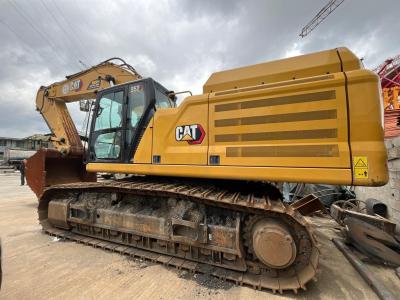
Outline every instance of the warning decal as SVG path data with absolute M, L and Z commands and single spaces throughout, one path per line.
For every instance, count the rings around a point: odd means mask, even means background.
M 368 160 L 366 156 L 355 156 L 354 158 L 353 156 L 354 175 L 355 178 L 358 179 L 367 179 L 368 177 Z

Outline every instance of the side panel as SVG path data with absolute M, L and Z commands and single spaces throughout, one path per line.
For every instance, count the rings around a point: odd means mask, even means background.
M 246 180 L 283 181 L 294 182 L 377 186 L 385 184 L 388 178 L 379 99 L 378 78 L 374 73 L 364 70 L 357 70 L 344 73 L 330 74 L 304 79 L 220 92 L 207 95 L 188 97 L 179 108 L 158 110 L 154 116 L 153 128 L 148 127 L 137 151 L 137 162 L 133 164 L 121 164 L 91 163 L 87 165 L 87 171 L 127 173 L 153 175 Z M 201 143 L 189 143 L 192 137 L 183 135 L 177 140 L 177 126 L 200 124 L 206 133 Z M 150 143 L 148 143 L 151 131 L 153 140 L 152 157 L 159 156 L 161 160 L 157 163 L 149 163 Z M 219 165 L 208 165 L 208 158 L 212 155 L 220 155 Z
M 352 178 L 350 154 L 348 144 L 348 127 L 345 76 L 339 73 L 292 81 L 221 92 L 217 94 L 204 95 L 189 97 L 177 108 L 157 111 L 154 116 L 153 131 L 153 156 L 160 156 L 160 162 L 149 164 L 89 164 L 87 170 L 154 175 L 247 180 L 257 180 L 336 184 L 352 184 Z M 201 124 L 207 133 L 201 144 L 189 144 L 190 136 L 177 141 L 176 134 L 176 127 L 192 124 Z M 209 165 L 207 158 L 212 155 L 220 155 L 220 165 Z M 145 145 L 141 143 L 140 148 L 145 149 Z
M 153 136 L 153 156 L 160 156 L 160 164 L 170 164 L 177 165 L 181 164 L 192 165 L 207 165 L 208 137 L 208 94 L 205 95 L 193 96 L 186 98 L 184 102 L 177 108 L 165 109 L 158 110 L 154 115 Z M 201 142 L 192 140 L 198 139 L 202 133 L 200 131 L 200 127 L 204 130 L 204 135 Z M 177 138 L 177 126 L 179 130 Z M 199 130 L 194 130 L 196 126 Z
M 382 109 L 382 102 L 377 100 L 380 99 L 379 85 L 380 85 L 378 76 L 371 71 L 363 70 L 346 72 L 348 83 L 348 87 L 350 123 L 350 134 L 353 168 L 353 180 L 355 185 L 377 186 L 386 184 L 388 180 L 387 158 L 387 154 L 384 142 L 384 133 L 382 124 L 383 120 Z
M 86 168 L 90 172 L 102 172 L 153 175 L 161 176 L 184 177 L 206 178 L 213 179 L 232 179 L 241 180 L 293 182 L 334 184 L 351 185 L 351 169 L 309 168 L 295 168 L 273 167 L 248 167 L 224 166 L 179 165 L 145 164 L 118 164 L 96 163 L 89 163 Z
M 345 79 L 342 73 L 312 77 L 305 80 L 295 80 L 272 84 L 214 93 L 210 95 L 209 116 L 209 141 L 210 145 L 209 155 L 220 155 L 220 164 L 227 166 L 256 166 L 275 167 L 328 168 L 350 168 L 350 156 L 348 144 L 347 110 L 345 86 Z M 292 181 L 299 180 L 294 177 Z
M 151 163 L 152 159 L 152 153 L 153 131 L 153 126 L 154 118 L 152 118 L 149 123 L 142 137 L 134 155 L 133 162 L 136 163 Z
M 211 75 L 203 87 L 203 92 L 208 93 L 259 85 L 265 83 L 274 83 L 286 81 L 294 79 L 302 79 L 325 74 L 340 73 L 338 72 L 360 69 L 361 65 L 359 60 L 351 51 L 346 48 L 338 48 L 336 49 L 328 50 L 267 62 L 224 71 L 216 72 Z

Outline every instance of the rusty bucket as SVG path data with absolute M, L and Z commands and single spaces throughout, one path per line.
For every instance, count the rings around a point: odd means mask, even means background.
M 25 175 L 29 186 L 39 199 L 45 188 L 54 185 L 59 184 L 81 182 L 96 182 L 96 173 L 87 173 L 82 156 L 69 156 L 63 157 L 59 151 L 52 149 L 48 149 L 42 148 L 26 161 L 25 166 Z

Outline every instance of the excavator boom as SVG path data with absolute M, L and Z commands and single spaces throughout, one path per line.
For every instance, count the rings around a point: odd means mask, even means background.
M 113 85 L 120 84 L 142 78 L 133 68 L 124 62 L 121 66 L 111 62 L 112 58 L 99 64 L 81 72 L 72 75 L 66 76 L 66 80 L 55 83 L 47 87 L 41 87 L 37 93 L 36 102 L 36 109 L 40 112 L 47 123 L 53 135 L 52 140 L 55 149 L 65 155 L 83 155 L 83 147 L 79 135 L 68 111 L 66 103 L 74 102 L 85 99 L 95 99 L 98 92 Z
M 46 87 L 43 86 L 38 89 L 36 100 L 36 109 L 39 111 L 46 122 L 52 134 L 51 141 L 55 149 L 42 149 L 26 162 L 26 175 L 28 183 L 38 196 L 43 192 L 44 187 L 60 183 L 65 183 L 85 181 L 95 181 L 95 173 L 87 173 L 84 166 L 83 161 L 85 155 L 83 145 L 80 137 L 66 105 L 68 103 L 86 99 L 95 99 L 98 92 L 111 86 L 121 84 L 130 81 L 136 80 L 141 78 L 134 68 L 126 63 L 121 58 L 112 58 L 81 72 L 67 76 L 65 80 L 54 83 Z M 113 63 L 117 60 L 121 62 L 120 64 Z

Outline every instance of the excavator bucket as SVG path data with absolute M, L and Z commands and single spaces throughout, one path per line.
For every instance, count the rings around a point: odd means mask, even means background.
M 57 184 L 80 182 L 96 182 L 96 173 L 91 173 L 87 172 L 81 156 L 69 156 L 63 157 L 59 151 L 52 149 L 48 149 L 42 148 L 26 161 L 25 166 L 25 175 L 29 186 L 39 199 L 45 188 Z

